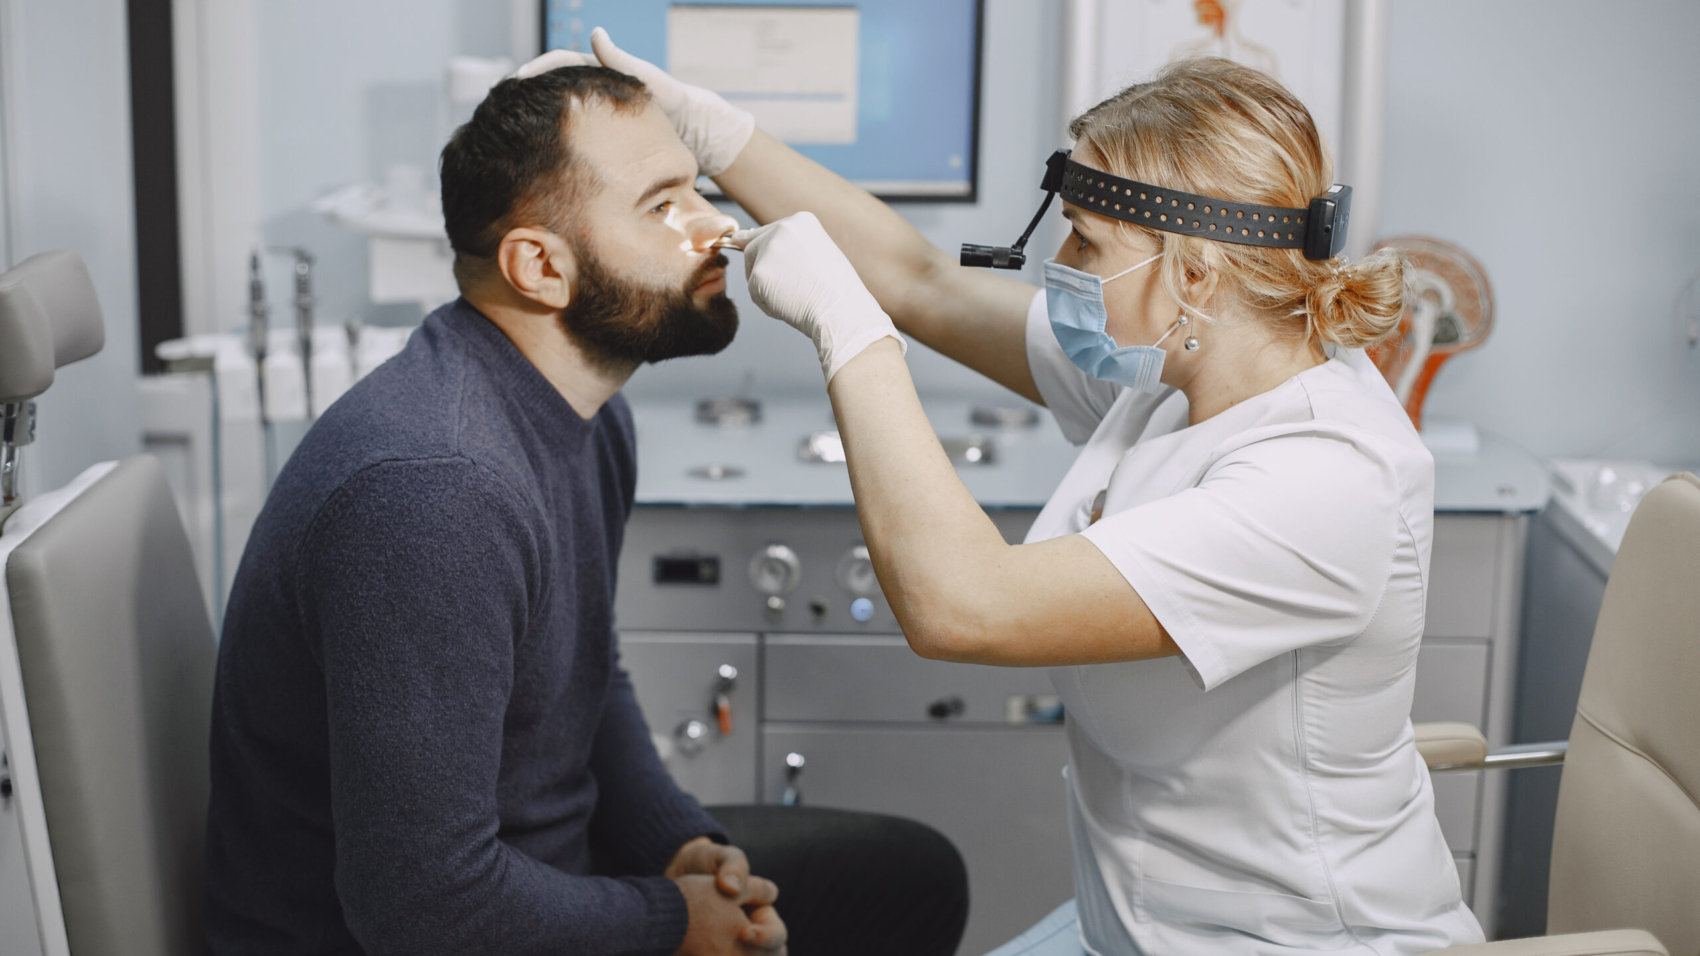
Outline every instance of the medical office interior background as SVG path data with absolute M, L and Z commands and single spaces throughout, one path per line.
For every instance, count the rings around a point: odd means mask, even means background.
M 410 329 L 424 312 L 417 302 L 373 302 L 369 237 L 339 221 L 325 199 L 359 186 L 434 193 L 436 156 L 462 105 L 445 92 L 447 66 L 456 56 L 521 62 L 541 48 L 537 0 L 0 0 L 0 267 L 48 249 L 74 249 L 89 265 L 107 321 L 107 346 L 96 358 L 65 368 L 39 404 L 39 438 L 24 461 L 26 494 L 61 486 L 90 464 L 154 449 L 169 461 L 189 520 L 197 515 L 195 462 L 170 457 L 185 408 L 206 397 L 175 390 L 154 347 L 165 339 L 248 329 L 250 252 L 257 247 L 310 249 L 314 317 L 321 328 Z M 1468 423 L 1545 463 L 1588 462 L 1595 471 L 1553 470 L 1555 500 L 1567 489 L 1584 512 L 1601 467 L 1647 462 L 1664 472 L 1700 463 L 1700 309 L 1694 286 L 1700 267 L 1699 5 L 1686 0 L 1387 0 L 1360 5 L 1384 21 L 1384 89 L 1361 94 L 1380 98 L 1379 189 L 1360 193 L 1353 224 L 1382 236 L 1421 234 L 1456 244 L 1483 265 L 1496 308 L 1490 337 L 1440 369 L 1424 411 L 1436 421 Z M 1071 111 L 1070 32 L 1083 16 L 1157 0 L 985 0 L 982 14 L 976 201 L 900 203 L 901 213 L 941 247 L 1012 241 L 1033 214 L 1044 157 L 1059 146 Z M 731 395 L 820 400 L 819 368 L 808 341 L 764 317 L 749 303 L 735 260 L 730 289 L 744 316 L 739 338 L 724 354 L 643 368 L 625 390 L 633 401 L 686 401 Z M 915 344 L 908 355 L 923 394 L 1009 406 L 1015 397 Z M 274 329 L 293 328 L 294 260 L 267 253 L 262 272 Z M 1054 211 L 1034 239 L 1027 282 L 1063 235 Z M 1502 932 L 1539 932 L 1538 910 L 1504 915 Z M 1561 541 L 1530 533 L 1528 567 Z M 221 541 L 232 571 L 240 535 Z

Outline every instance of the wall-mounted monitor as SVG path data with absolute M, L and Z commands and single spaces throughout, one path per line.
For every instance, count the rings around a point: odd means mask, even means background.
M 976 193 L 979 70 L 982 0 L 795 0 L 730 3 L 689 0 L 544 0 L 543 48 L 588 50 L 590 30 L 603 26 L 624 50 L 662 66 L 679 79 L 711 89 L 753 114 L 761 128 L 877 195 L 896 200 L 974 201 Z

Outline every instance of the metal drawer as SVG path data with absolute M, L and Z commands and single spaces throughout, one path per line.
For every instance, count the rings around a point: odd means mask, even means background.
M 1480 798 L 1480 772 L 1434 774 L 1431 778 L 1435 800 L 1435 811 L 1448 846 L 1455 852 L 1475 852 Z
M 1480 728 L 1484 725 L 1490 645 L 1485 642 L 1437 640 L 1425 640 L 1421 646 L 1416 664 L 1416 677 L 1411 716 L 1413 722 L 1438 721 L 1465 721 Z
M 620 638 L 621 660 L 632 680 L 637 700 L 665 762 L 677 783 L 705 804 L 754 802 L 756 798 L 758 741 L 758 653 L 756 636 L 744 634 L 625 633 Z M 720 736 L 714 706 L 721 665 L 734 666 L 739 674 L 731 691 L 732 735 Z M 697 741 L 686 740 L 681 730 L 689 721 L 697 721 L 708 733 Z
M 1454 860 L 1458 873 L 1463 899 L 1467 902 L 1471 900 L 1474 894 L 1474 854 L 1462 853 L 1454 853 Z
M 1051 697 L 1055 693 L 1045 668 L 1006 668 L 932 661 L 916 656 L 902 637 L 846 635 L 775 635 L 765 639 L 764 714 L 767 720 L 790 721 L 924 722 L 939 721 L 1004 725 L 1011 698 Z
M 887 813 L 918 820 L 942 831 L 962 852 L 969 873 L 971 909 L 960 954 L 983 954 L 1017 935 L 1074 894 L 1062 767 L 1068 762 L 1068 745 L 1062 727 L 873 727 L 851 728 L 767 724 L 763 736 L 763 800 L 775 803 L 786 787 L 786 755 L 797 752 L 806 760 L 797 781 L 803 804 Z
M 1506 518 L 1499 515 L 1436 515 L 1426 615 L 1425 636 L 1452 638 L 1485 638 L 1491 637 L 1501 528 Z

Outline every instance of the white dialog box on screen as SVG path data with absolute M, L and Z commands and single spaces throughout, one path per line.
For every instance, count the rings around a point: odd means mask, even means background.
M 679 80 L 710 89 L 753 115 L 758 126 L 780 140 L 794 144 L 851 144 L 856 141 L 859 37 L 859 11 L 853 7 L 786 7 L 674 5 L 668 10 L 668 71 Z

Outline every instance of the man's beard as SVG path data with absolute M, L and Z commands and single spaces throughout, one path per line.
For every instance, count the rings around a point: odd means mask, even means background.
M 666 290 L 645 287 L 612 275 L 587 248 L 575 248 L 578 264 L 578 294 L 562 313 L 562 322 L 571 338 L 597 363 L 611 367 L 629 367 L 679 357 L 719 353 L 734 339 L 738 325 L 737 306 L 722 292 L 712 296 L 705 307 L 695 306 L 691 292 L 704 283 L 706 273 L 729 263 L 724 254 L 717 254 L 696 270 L 681 289 Z

